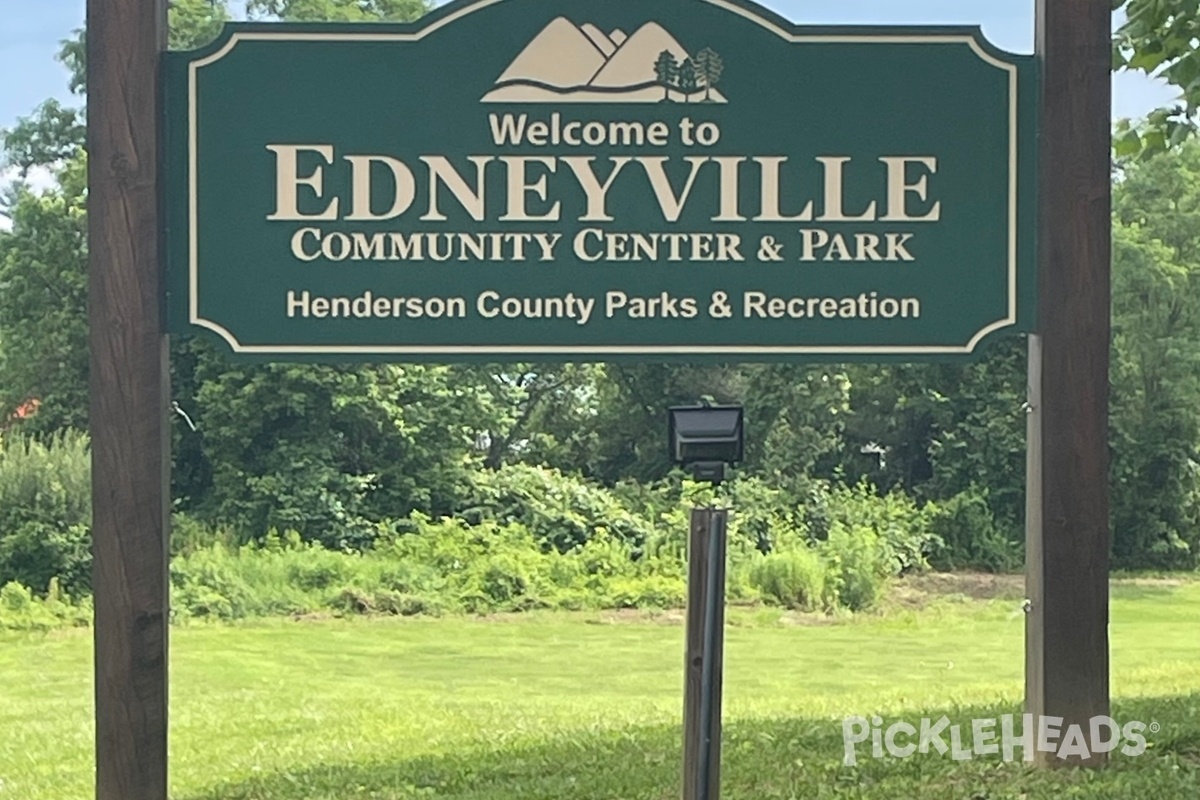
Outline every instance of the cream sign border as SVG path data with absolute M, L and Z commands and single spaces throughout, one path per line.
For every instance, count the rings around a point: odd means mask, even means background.
M 189 145 L 189 317 L 192 324 L 215 332 L 227 341 L 235 353 L 251 354 L 314 354 L 505 355 L 556 355 L 575 354 L 600 355 L 790 355 L 813 355 L 866 354 L 888 356 L 919 354 L 937 355 L 970 354 L 987 335 L 1017 323 L 1018 131 L 1018 67 L 989 54 L 972 35 L 916 35 L 875 36 L 794 34 L 740 6 L 721 0 L 701 0 L 750 20 L 789 42 L 923 44 L 967 44 L 980 59 L 1009 73 L 1010 125 L 1008 303 L 1008 316 L 981 329 L 965 346 L 758 346 L 618 345 L 614 346 L 480 345 L 241 345 L 229 329 L 198 315 L 198 141 L 197 90 L 198 70 L 227 56 L 240 41 L 417 41 L 460 18 L 506 0 L 479 0 L 413 33 L 294 33 L 236 32 L 220 50 L 189 65 L 188 83 Z

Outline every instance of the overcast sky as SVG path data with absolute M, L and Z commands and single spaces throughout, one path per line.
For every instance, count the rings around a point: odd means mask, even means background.
M 46 98 L 54 96 L 66 102 L 73 102 L 67 90 L 67 72 L 54 58 L 61 40 L 83 25 L 84 0 L 0 0 L 4 23 L 0 28 L 0 127 L 10 126 L 18 116 L 25 115 Z M 1033 52 L 1033 0 L 904 0 L 767 0 L 765 5 L 795 22 L 818 24 L 980 24 L 991 42 L 1013 52 Z M 1115 117 L 1140 116 L 1176 97 L 1170 88 L 1136 75 L 1117 76 L 1115 84 L 1114 113 Z

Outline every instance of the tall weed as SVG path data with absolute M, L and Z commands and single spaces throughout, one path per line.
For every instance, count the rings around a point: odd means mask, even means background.
M 9 433 L 0 438 L 0 586 L 16 580 L 41 592 L 46 590 L 52 579 L 57 578 L 65 590 L 73 594 L 85 594 L 90 587 L 91 460 L 87 435 L 74 431 L 64 431 L 42 440 Z

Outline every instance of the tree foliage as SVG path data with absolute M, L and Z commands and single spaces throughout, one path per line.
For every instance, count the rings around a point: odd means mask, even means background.
M 828 486 L 850 487 L 854 506 L 873 507 L 864 493 L 890 497 L 898 490 L 925 508 L 942 541 L 938 564 L 999 569 L 1013 564 L 1022 541 L 1026 412 L 1025 340 L 1014 336 L 969 365 L 517 364 L 327 366 L 235 363 L 206 338 L 183 338 L 172 345 L 174 488 L 177 509 L 204 523 L 227 525 L 243 539 L 263 538 L 274 527 L 332 547 L 364 548 L 396 520 L 414 514 L 498 515 L 538 530 L 539 539 L 561 549 L 595 535 L 606 515 L 616 535 L 644 541 L 648 527 L 629 523 L 609 501 L 618 494 L 649 521 L 661 518 L 661 495 L 680 486 L 664 442 L 666 406 L 704 399 L 744 402 L 750 430 L 738 501 L 747 534 L 765 553 L 783 530 L 803 529 L 820 542 L 866 523 L 837 516 L 849 503 Z M 1114 272 L 1112 392 L 1112 514 L 1116 562 L 1127 567 L 1190 567 L 1200 563 L 1200 291 L 1200 144 L 1185 142 L 1177 126 L 1158 140 L 1139 132 L 1138 151 L 1168 150 L 1124 165 L 1114 190 Z M 85 112 L 48 101 L 3 135 L 4 165 L 49 173 L 56 182 L 40 192 L 19 181 L 3 195 L 12 230 L 0 233 L 0 430 L 41 435 L 87 427 Z M 1166 13 L 1189 3 L 1129 0 L 1129 20 L 1118 35 L 1119 66 L 1161 73 L 1194 95 L 1200 80 L 1186 71 L 1194 55 L 1183 43 L 1196 20 Z M 412 20 L 429 9 L 417 0 L 251 0 L 248 11 L 257 17 L 304 20 Z M 229 14 L 225 2 L 182 0 L 172 4 L 172 47 L 194 47 L 214 38 Z M 683 81 L 671 53 L 661 54 L 656 68 L 666 91 L 710 89 L 721 79 L 721 58 L 706 47 L 686 66 L 692 82 Z M 21 522 L 22 538 L 8 540 L 10 561 L 35 553 L 48 528 Z M 83 34 L 64 44 L 61 60 L 75 71 L 72 88 L 83 92 Z M 78 522 L 57 552 L 74 558 L 81 536 Z M 913 537 L 906 563 L 923 559 L 928 542 Z M 588 489 L 572 489 L 573 475 L 585 478 Z M 797 564 L 779 562 L 789 576 Z
M 176 395 L 197 430 L 179 429 L 181 439 L 194 438 L 191 463 L 183 465 L 178 495 L 188 499 L 188 508 L 203 518 L 234 525 L 244 540 L 263 535 L 271 528 L 295 530 L 328 544 L 360 546 L 370 541 L 374 523 L 404 517 L 416 509 L 430 514 L 449 513 L 465 490 L 469 469 L 484 460 L 476 445 L 481 431 L 494 416 L 488 391 L 454 367 L 383 365 L 357 366 L 318 366 L 283 364 L 233 366 L 207 342 L 193 341 L 187 344 L 194 362 L 191 396 Z
M 0 164 L 17 168 L 22 175 L 40 167 L 55 178 L 53 187 L 37 193 L 21 182 L 9 190 L 4 212 L 11 222 L 11 231 L 0 236 L 0 423 L 18 406 L 32 399 L 40 400 L 39 412 L 25 424 L 33 432 L 86 427 L 88 403 L 87 397 L 86 146 L 85 111 L 49 100 L 0 137 Z M 212 39 L 228 16 L 224 1 L 181 0 L 170 5 L 172 45 L 191 48 Z M 85 91 L 84 33 L 78 30 L 74 38 L 64 43 L 58 58 L 73 71 L 72 90 Z
M 12 230 L 0 235 L 0 423 L 27 401 L 40 400 L 39 412 L 24 423 L 32 433 L 86 427 L 88 402 L 87 383 L 88 358 L 86 316 L 87 289 L 86 270 L 86 160 L 79 154 L 57 169 L 58 187 L 40 194 L 18 185 L 10 210 Z
M 1200 413 L 1196 401 L 1200 388 L 1200 142 L 1190 142 L 1179 150 L 1131 167 L 1115 192 L 1112 397 L 1113 521 L 1115 554 L 1120 564 L 1143 567 L 1171 567 L 1200 564 Z
M 170 7 L 170 23 L 168 35 L 168 47 L 173 50 L 182 50 L 200 47 L 216 38 L 225 22 L 231 19 L 227 0 L 172 0 Z M 65 62 L 71 63 L 70 50 L 63 53 Z
M 429 370 L 253 366 L 235 370 L 205 343 L 184 341 L 173 346 L 173 380 L 177 402 L 196 428 L 175 427 L 175 497 L 214 518 L 263 532 L 272 525 L 292 527 L 332 543 L 357 536 L 383 514 L 402 515 L 413 508 L 446 509 L 459 482 L 467 436 L 461 420 L 442 405 L 418 402 L 450 389 L 453 380 Z M 4 135 L 4 162 L 22 170 L 49 169 L 58 181 L 41 194 L 18 184 L 8 205 L 13 229 L 0 238 L 0 421 L 28 399 L 40 400 L 39 412 L 21 425 L 29 433 L 87 426 L 86 236 L 86 168 L 84 112 L 49 101 Z M 229 17 L 225 0 L 177 0 L 170 7 L 170 47 L 187 49 L 213 40 Z M 280 3 L 267 10 L 288 19 L 410 19 L 426 10 L 424 3 L 344 3 L 330 2 Z M 85 36 L 81 30 L 63 46 L 59 57 L 73 72 L 72 89 L 85 94 Z M 466 401 L 458 405 L 476 421 L 490 418 Z
M 17 168 L 21 176 L 27 176 L 30 170 L 36 167 L 48 167 L 61 164 L 77 157 L 83 152 L 86 139 L 86 125 L 82 110 L 64 106 L 55 99 L 48 99 L 29 116 L 20 118 L 11 130 L 0 132 L 0 142 L 3 146 L 4 155 L 3 164 Z
M 253 17 L 273 17 L 289 21 L 307 22 L 324 21 L 349 22 L 374 21 L 398 21 L 403 22 L 415 20 L 433 7 L 427 0 L 248 0 L 247 11 Z
M 1113 69 L 1137 71 L 1163 80 L 1181 92 L 1178 104 L 1153 111 L 1142 125 L 1121 122 L 1116 142 L 1118 154 L 1124 156 L 1143 154 L 1150 155 L 1178 145 L 1195 132 L 1200 96 L 1200 0 L 1113 0 L 1113 10 L 1124 9 L 1125 20 L 1113 36 Z
M 1001 527 L 1014 537 L 1019 537 L 1024 511 L 1026 343 L 1023 337 L 996 343 L 978 362 L 964 366 L 937 364 L 856 366 L 849 371 L 852 390 L 843 461 L 838 467 L 849 480 L 865 476 L 881 487 L 903 487 L 926 500 L 949 499 L 978 485 L 988 487 L 988 502 Z

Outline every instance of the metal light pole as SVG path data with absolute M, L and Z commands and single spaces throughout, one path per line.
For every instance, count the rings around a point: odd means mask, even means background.
M 720 793 L 721 742 L 726 551 L 728 511 L 723 508 L 693 509 L 691 535 L 689 545 L 689 596 L 688 601 L 685 712 L 684 800 L 718 800 Z
M 728 510 L 709 507 L 692 510 L 688 550 L 689 561 L 685 667 L 683 800 L 720 800 L 721 722 Z M 718 485 L 726 479 L 729 465 L 741 461 L 744 451 L 744 413 L 742 407 L 706 405 L 671 408 L 668 429 L 671 460 L 689 469 L 696 480 Z

